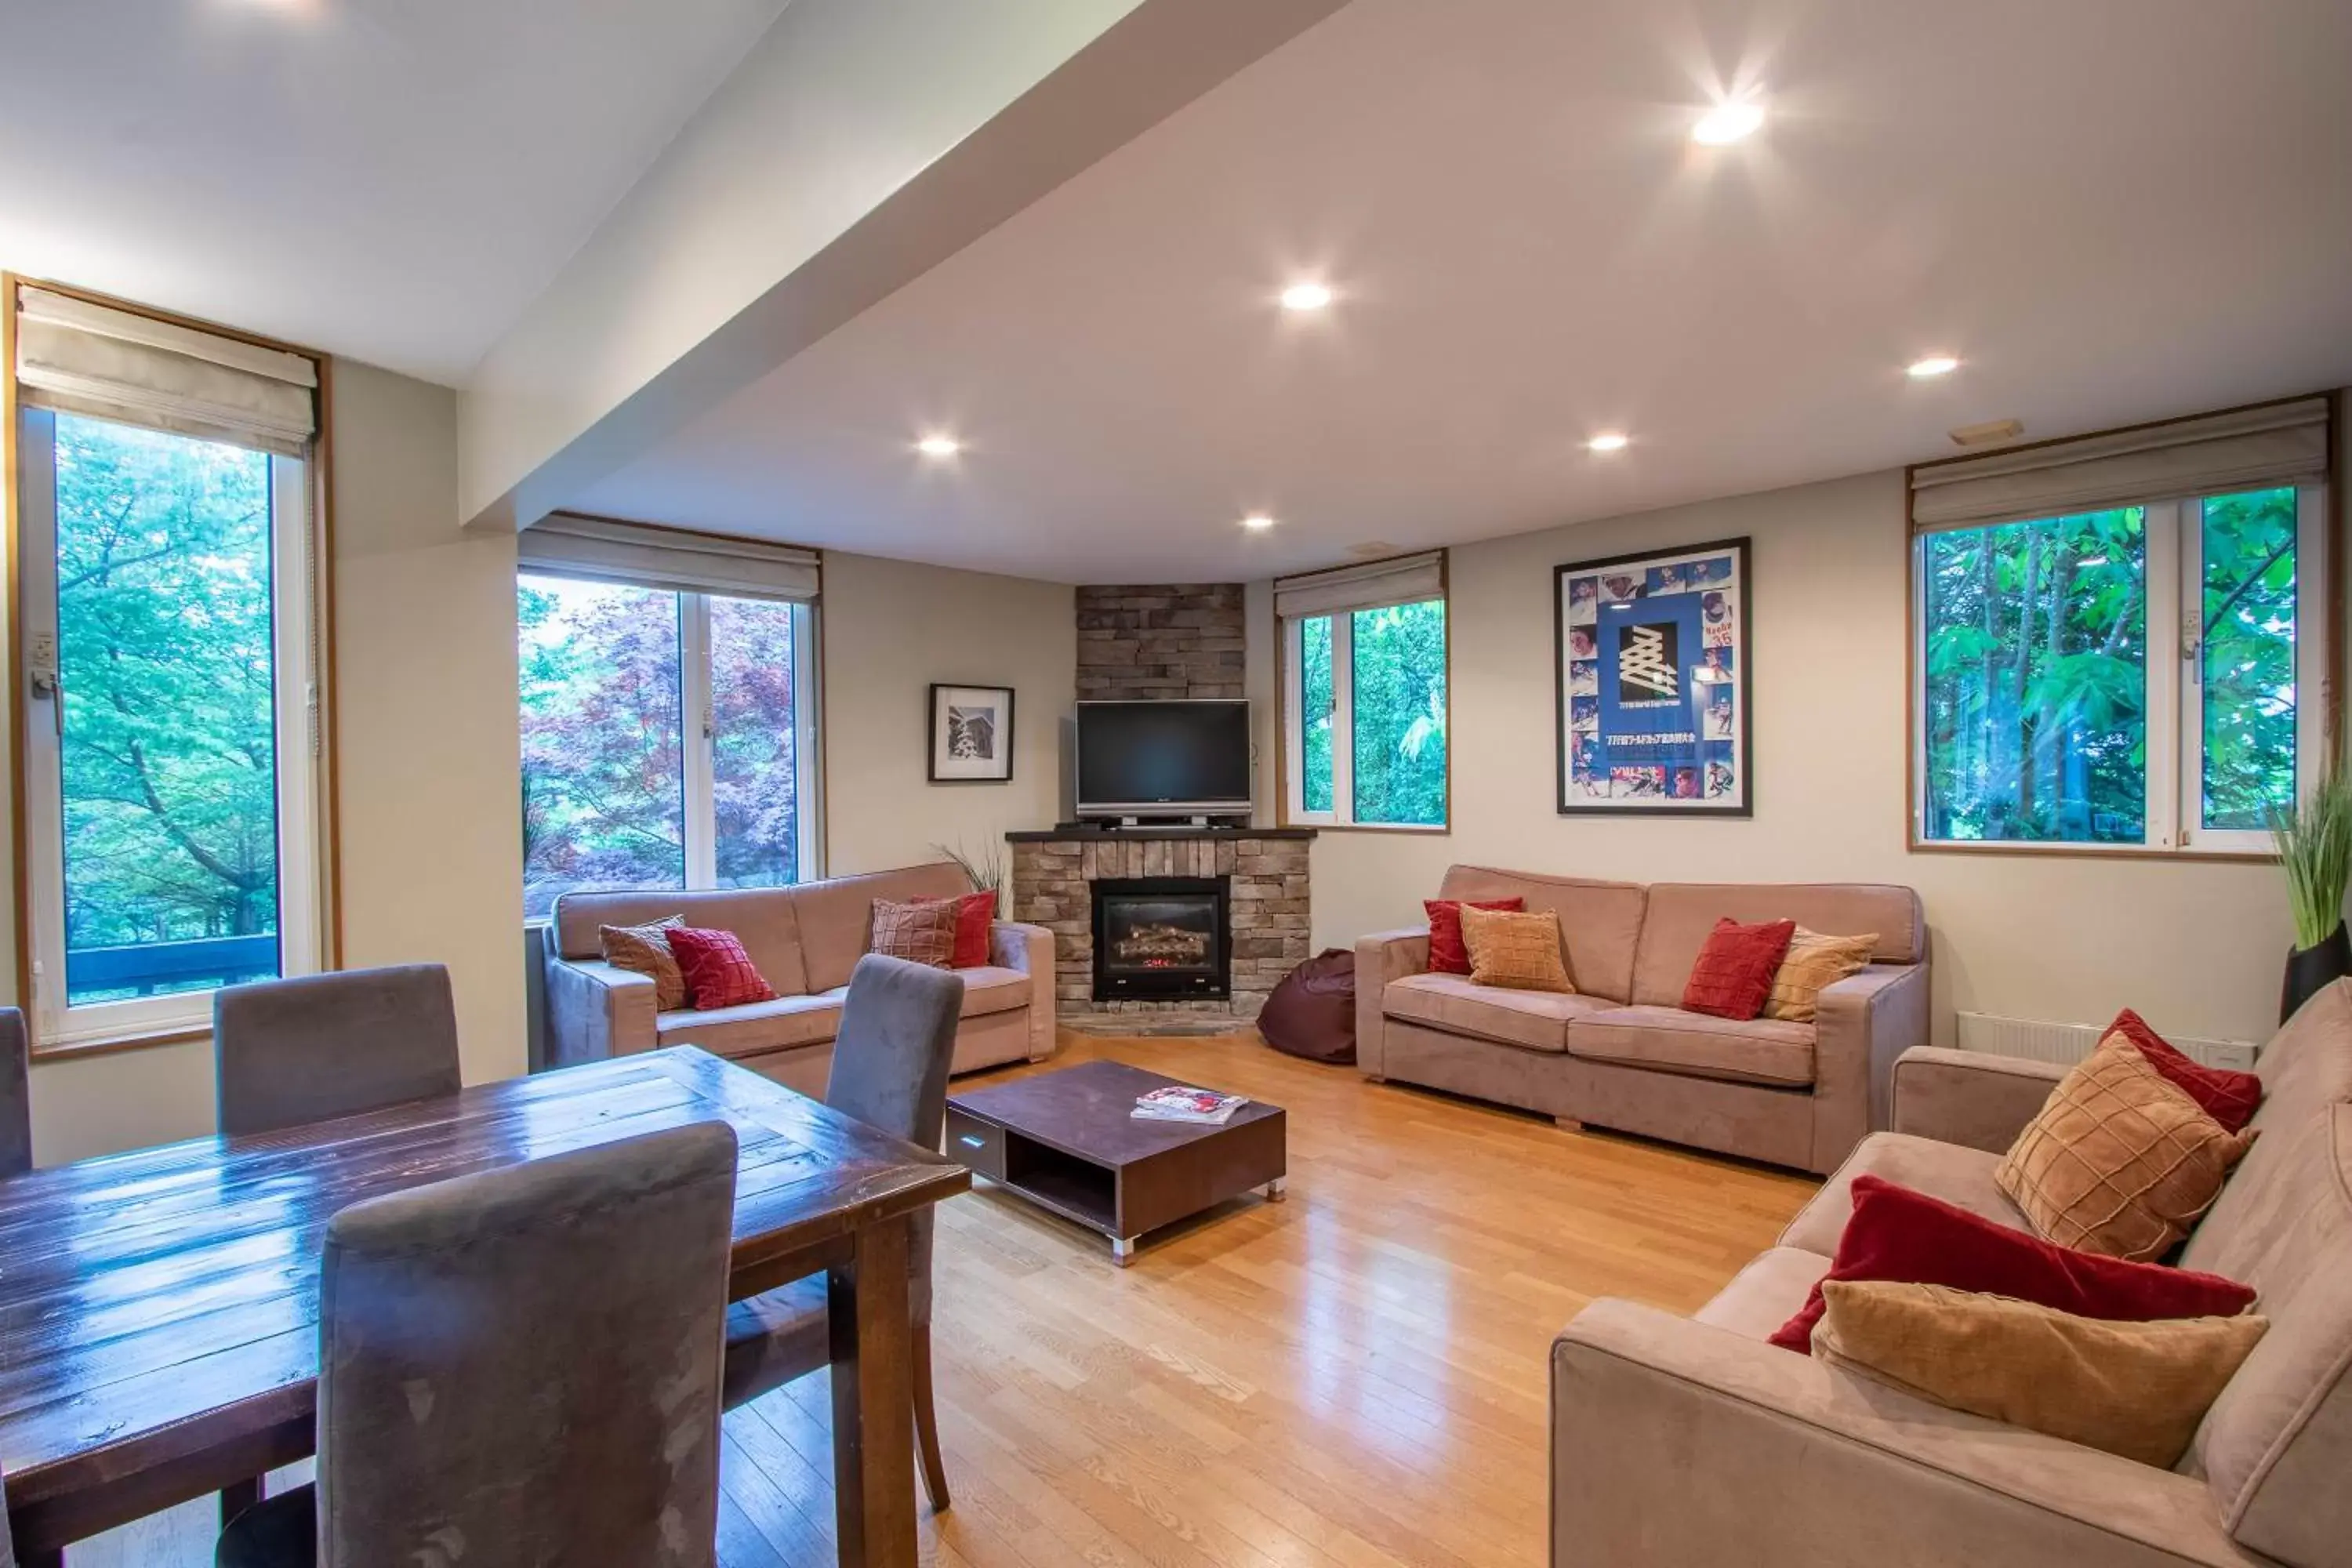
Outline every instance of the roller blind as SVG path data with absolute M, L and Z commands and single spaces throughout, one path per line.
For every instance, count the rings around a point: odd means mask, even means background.
M 2325 476 L 2329 448 L 2329 403 L 2324 396 L 2313 396 L 2005 451 L 1924 464 L 1911 470 L 1912 531 L 1924 533 L 2053 517 L 2170 499 L 2302 481 Z
M 523 567 L 558 574 L 653 587 L 775 600 L 814 601 L 820 591 L 820 557 L 814 551 L 781 544 L 554 512 L 523 531 L 519 540 L 519 562 Z
M 1444 552 L 1431 552 L 1277 579 L 1274 586 L 1277 616 L 1294 618 L 1356 611 L 1424 601 L 1444 596 Z
M 16 376 L 21 394 L 29 405 L 158 428 L 297 458 L 307 456 L 316 431 L 317 363 L 309 357 L 248 343 L 28 286 L 18 289 Z

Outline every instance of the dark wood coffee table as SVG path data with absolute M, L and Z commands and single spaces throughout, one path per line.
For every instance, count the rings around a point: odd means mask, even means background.
M 1137 1120 L 1130 1114 L 1139 1095 L 1183 1082 L 1107 1059 L 1090 1062 L 953 1096 L 947 1101 L 947 1155 L 1032 1203 L 1108 1237 L 1117 1263 L 1127 1266 L 1140 1236 L 1256 1188 L 1280 1202 L 1286 1173 L 1286 1114 L 1280 1108 L 1252 1101 L 1221 1126 Z

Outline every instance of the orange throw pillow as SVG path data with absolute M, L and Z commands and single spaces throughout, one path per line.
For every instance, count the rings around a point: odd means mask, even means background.
M 1818 1021 L 1818 995 L 1823 988 L 1867 968 L 1879 941 L 1876 933 L 1842 936 L 1818 934 L 1800 926 L 1794 931 L 1788 951 L 1773 978 L 1762 1016 L 1781 1021 L 1807 1023 Z
M 1566 994 L 1575 993 L 1562 958 L 1561 935 L 1557 917 L 1550 911 L 1519 912 L 1488 910 L 1465 904 L 1459 913 L 1472 965 L 1471 979 L 1476 984 Z
M 600 926 L 600 946 L 604 961 L 618 969 L 645 974 L 655 982 L 656 1012 L 669 1012 L 688 1005 L 688 988 L 677 957 L 668 942 L 668 932 L 684 925 L 683 916 L 673 916 L 660 921 L 629 927 Z
M 871 948 L 872 952 L 944 969 L 953 967 L 961 900 L 958 899 L 921 899 L 901 901 L 873 900 Z

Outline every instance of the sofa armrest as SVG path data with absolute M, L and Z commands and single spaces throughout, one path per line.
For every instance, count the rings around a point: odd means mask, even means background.
M 658 1043 L 656 1026 L 656 986 L 650 976 L 617 968 L 600 960 L 571 960 L 551 953 L 545 963 L 547 1055 L 551 1066 L 566 1066 L 656 1048 Z
M 1922 1047 L 1905 1052 L 1895 1062 L 1893 1076 L 1893 1130 L 1997 1153 L 2004 1152 L 2041 1108 L 2068 1068 L 2063 1065 L 1978 1052 Z
M 1019 971 L 1031 976 L 1029 1061 L 1041 1061 L 1052 1057 L 1056 1047 L 1056 967 L 1054 934 L 1044 926 L 997 921 L 990 928 L 991 962 L 997 966 Z
M 1427 970 L 1430 931 L 1424 925 L 1361 936 L 1356 942 L 1355 985 L 1358 1066 L 1363 1077 L 1378 1079 L 1385 1076 L 1382 994 L 1389 981 Z
M 1874 964 L 1822 988 L 1818 995 L 1814 1127 L 1811 1168 L 1824 1174 L 1836 1169 L 1868 1131 L 1887 1126 L 1891 1116 L 1887 1086 L 1893 1065 L 1905 1050 L 1926 1043 L 1928 1024 L 1929 973 L 1927 964 Z
M 1986 1563 L 2066 1564 L 2068 1568 L 2251 1568 L 2264 1562 L 2231 1542 L 2203 1480 L 1949 1409 L 1752 1339 L 1625 1300 L 1591 1304 L 1554 1342 L 1551 1368 L 1552 1564 L 1645 1563 L 1654 1568 L 1959 1568 Z

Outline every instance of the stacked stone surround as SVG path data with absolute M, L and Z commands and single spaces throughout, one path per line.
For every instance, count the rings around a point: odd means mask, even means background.
M 1308 851 L 1312 830 L 1129 832 L 1113 835 L 1079 829 L 1058 833 L 1012 835 L 1013 920 L 1043 926 L 1055 934 L 1056 1011 L 1066 1018 L 1129 1013 L 1255 1018 L 1276 984 L 1309 955 Z M 1160 877 L 1230 878 L 1232 972 L 1231 1001 L 1199 1000 L 1096 1002 L 1093 998 L 1092 909 L 1090 885 L 1095 880 Z
M 1242 698 L 1244 694 L 1245 638 L 1243 585 L 1224 584 L 1081 586 L 1076 589 L 1077 665 L 1076 694 L 1080 700 L 1184 698 Z

